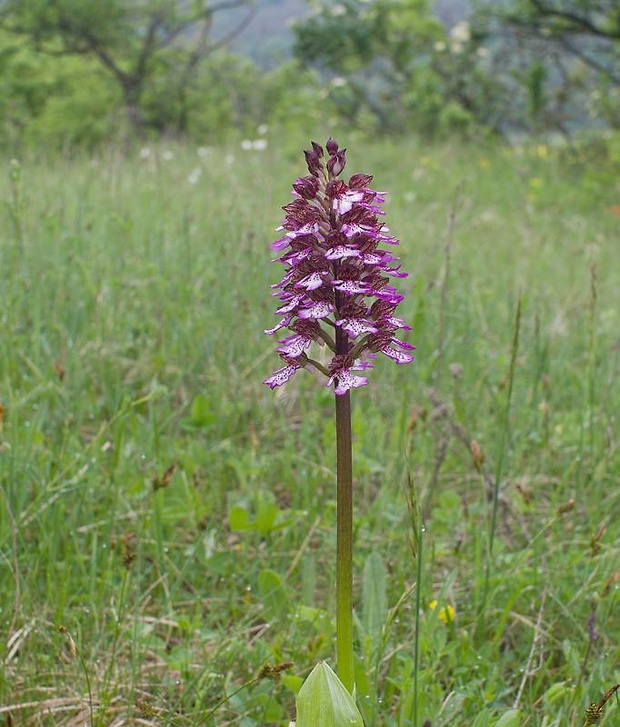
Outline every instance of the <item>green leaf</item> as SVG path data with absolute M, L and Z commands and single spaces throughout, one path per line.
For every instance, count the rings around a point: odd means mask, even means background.
M 488 727 L 489 724 L 490 714 L 489 710 L 483 709 L 477 716 L 472 725 L 472 727 Z
M 281 677 L 281 682 L 283 686 L 296 694 L 299 692 L 303 684 L 303 679 L 297 675 L 289 674 L 283 674 Z
M 546 705 L 550 706 L 572 692 L 572 688 L 564 682 L 556 682 L 549 687 L 545 692 L 543 696 L 543 699 Z
M 190 424 L 195 427 L 199 428 L 208 426 L 216 421 L 217 416 L 212 410 L 210 406 L 209 401 L 205 395 L 199 394 L 193 400 L 190 411 Z
M 504 713 L 495 724 L 495 727 L 519 727 L 521 719 L 521 711 L 517 709 L 511 709 Z
M 363 599 L 362 603 L 363 625 L 366 632 L 372 639 L 375 646 L 387 616 L 387 573 L 381 557 L 378 553 L 374 552 L 368 556 L 365 564 L 363 576 Z
M 262 536 L 266 535 L 275 530 L 276 520 L 280 512 L 279 508 L 275 503 L 262 499 L 259 504 L 256 516 L 255 527 Z
M 315 632 L 328 639 L 332 638 L 334 625 L 330 616 L 326 611 L 315 607 L 301 605 L 296 610 L 296 620 L 311 624 Z
M 354 700 L 332 669 L 324 662 L 319 662 L 307 678 L 297 696 L 297 727 L 360 727 L 365 727 Z
M 282 578 L 274 571 L 270 569 L 263 569 L 259 575 L 259 590 L 265 606 L 266 610 L 270 611 L 277 616 L 283 615 L 283 612 L 287 612 L 289 606 L 288 597 Z
M 192 628 L 192 623 L 189 619 L 184 617 L 177 618 L 177 625 L 179 629 L 185 632 L 189 632 Z
M 216 553 L 206 560 L 209 573 L 225 577 L 229 576 L 234 566 L 234 558 L 230 552 L 223 552 L 221 553 Z
M 233 505 L 229 512 L 229 526 L 232 531 L 243 531 L 251 528 L 249 514 L 246 508 L 240 505 Z
M 373 709 L 373 703 L 376 696 L 375 687 L 368 675 L 366 668 L 366 661 L 355 653 L 354 655 L 354 670 L 355 686 L 360 706 L 369 705 L 371 710 Z

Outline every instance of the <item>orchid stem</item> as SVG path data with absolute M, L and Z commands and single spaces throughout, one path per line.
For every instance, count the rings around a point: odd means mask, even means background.
M 336 396 L 337 487 L 337 635 L 337 662 L 339 678 L 349 692 L 353 694 L 354 682 L 352 598 L 352 492 L 353 488 L 352 467 L 351 401 L 349 390 L 345 394 Z

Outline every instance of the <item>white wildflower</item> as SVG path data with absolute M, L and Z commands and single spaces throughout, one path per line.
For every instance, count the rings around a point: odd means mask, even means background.
M 463 43 L 467 43 L 471 38 L 471 34 L 469 25 L 466 21 L 462 21 L 458 23 L 451 29 L 450 34 L 451 39 L 457 42 Z
M 188 183 L 193 186 L 197 184 L 202 176 L 202 171 L 199 167 L 195 167 L 190 173 L 187 178 Z

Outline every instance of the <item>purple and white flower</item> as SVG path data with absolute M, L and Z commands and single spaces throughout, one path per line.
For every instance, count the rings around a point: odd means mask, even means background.
M 412 362 L 414 346 L 397 338 L 398 331 L 412 330 L 394 312 L 404 297 L 390 283 L 392 278 L 404 278 L 396 257 L 381 245 L 399 245 L 382 220 L 385 194 L 369 188 L 372 176 L 364 174 L 353 174 L 347 184 L 338 178 L 346 166 L 346 149 L 340 149 L 336 141 L 330 138 L 324 148 L 314 142 L 305 154 L 309 175 L 296 180 L 293 185 L 293 201 L 284 207 L 286 216 L 279 230 L 284 235 L 270 245 L 286 269 L 283 278 L 272 287 L 281 303 L 276 312 L 282 318 L 278 324 L 265 332 L 270 335 L 282 329 L 289 329 L 292 334 L 280 340 L 277 351 L 285 365 L 263 382 L 273 388 L 285 384 L 300 368 L 313 367 L 327 376 L 327 386 L 333 386 L 336 395 L 343 395 L 351 389 L 366 385 L 369 380 L 352 372 L 373 368 L 370 362 L 379 352 L 399 364 Z M 307 352 L 313 343 L 327 346 L 334 354 L 327 367 L 307 356 Z

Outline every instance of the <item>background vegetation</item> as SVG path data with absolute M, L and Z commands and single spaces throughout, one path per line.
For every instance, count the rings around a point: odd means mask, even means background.
M 617 127 L 620 122 L 619 20 L 615 0 L 584 3 L 578 0 L 507 0 L 470 6 L 457 1 L 437 3 L 436 14 L 428 0 L 345 0 L 341 3 L 314 0 L 303 13 L 299 2 L 230 0 L 214 3 L 184 3 L 177 0 L 110 0 L 91 4 L 78 0 L 4 0 L 0 5 L 0 75 L 2 79 L 0 117 L 5 147 L 88 145 L 164 134 L 212 144 L 267 124 L 295 127 L 305 119 L 330 125 L 339 122 L 382 134 L 419 132 L 430 138 L 458 133 L 467 136 L 557 132 L 565 135 L 585 127 Z M 250 32 L 254 22 L 264 41 L 262 47 Z M 295 20 L 293 36 L 285 22 Z M 268 27 L 258 21 L 269 18 Z
M 512 4 L 445 26 L 421 3 L 343 3 L 335 16 L 324 6 L 297 27 L 295 58 L 263 72 L 252 60 L 220 47 L 201 57 L 181 105 L 171 79 L 176 59 L 197 46 L 163 42 L 184 18 L 172 15 L 136 107 L 128 109 L 121 85 L 93 52 L 70 53 L 60 27 L 49 25 L 70 4 L 45 3 L 59 14 L 43 17 L 34 1 L 0 3 L 5 29 L 0 53 L 5 154 L 0 178 L 0 725 L 288 725 L 299 685 L 318 659 L 333 659 L 333 567 L 335 524 L 333 396 L 308 375 L 273 393 L 260 383 L 278 365 L 273 342 L 261 333 L 274 322 L 269 286 L 278 278 L 267 244 L 303 165 L 300 146 L 333 134 L 348 151 L 350 171 L 374 173 L 377 188 L 389 190 L 388 225 L 402 241 L 404 315 L 413 325 L 418 360 L 409 367 L 377 366 L 370 386 L 354 395 L 356 503 L 356 643 L 360 708 L 369 727 L 474 725 L 582 727 L 585 707 L 620 680 L 618 621 L 620 514 L 618 444 L 620 271 L 616 263 L 620 202 L 620 143 L 613 129 L 614 81 L 615 42 L 558 19 L 549 3 Z M 566 50 L 562 68 L 583 70 L 583 84 L 565 98 L 581 132 L 561 141 L 551 133 L 560 76 L 545 61 L 557 58 L 537 35 L 593 55 L 598 71 Z M 116 36 L 128 21 L 125 2 L 100 4 L 118 14 L 107 35 L 123 74 L 146 36 Z M 486 64 L 512 55 L 499 32 L 526 34 L 532 47 L 527 74 Z M 614 31 L 602 1 L 595 16 L 563 2 L 586 23 Z M 335 19 L 342 41 L 318 53 L 316 40 Z M 611 699 L 599 723 L 609 727 L 618 719 L 619 705 Z M 132 3 L 144 17 L 166 4 Z M 600 93 L 593 127 L 584 110 Z M 181 107 L 188 112 L 184 129 L 175 128 Z M 46 22 L 37 35 L 25 20 Z M 284 668 L 275 680 L 265 664 Z

